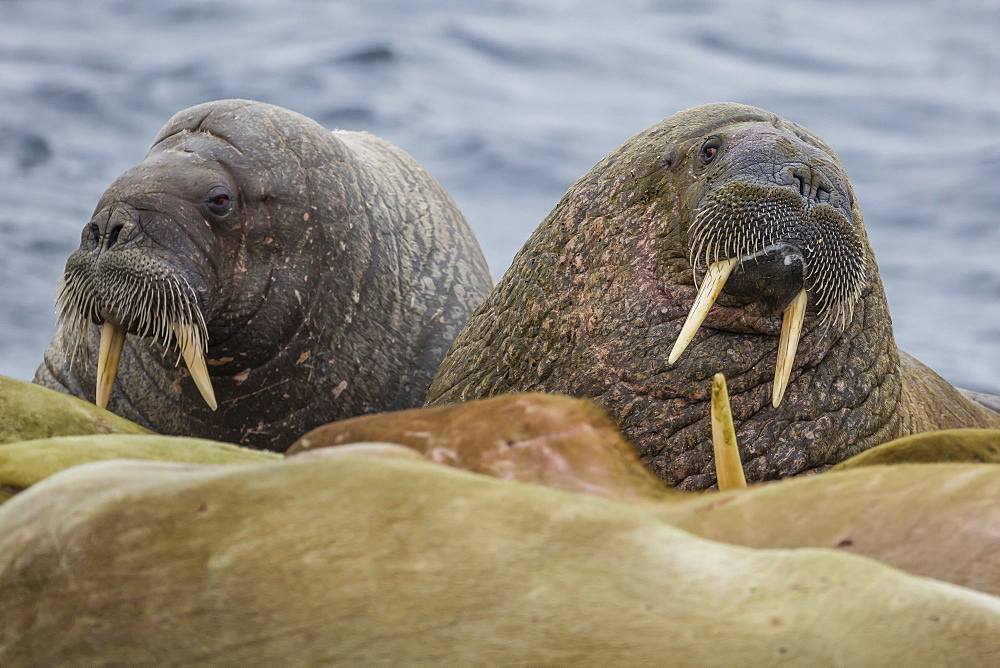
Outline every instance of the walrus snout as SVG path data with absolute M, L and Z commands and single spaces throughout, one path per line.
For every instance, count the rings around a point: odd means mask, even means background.
M 749 312 L 762 317 L 772 317 L 782 315 L 804 288 L 804 252 L 796 245 L 782 241 L 767 247 L 755 253 L 740 258 L 724 288 L 722 293 L 744 303 Z
M 138 212 L 133 208 L 123 204 L 119 204 L 98 212 L 86 226 L 83 231 L 80 250 L 97 255 L 123 247 L 131 242 L 138 227 Z
M 833 207 L 849 220 L 853 217 L 853 198 L 846 174 L 835 163 L 827 152 L 788 131 L 754 125 L 746 129 L 735 131 L 729 135 L 714 135 L 705 140 L 707 146 L 715 141 L 719 146 L 711 165 L 712 181 L 719 186 L 741 181 L 766 187 L 782 187 L 798 195 L 806 208 L 823 204 Z
M 127 334 L 150 339 L 161 347 L 164 355 L 170 350 L 177 351 L 177 363 L 183 358 L 196 385 L 208 405 L 214 410 L 217 404 L 204 357 L 208 341 L 207 326 L 194 288 L 182 270 L 158 256 L 153 245 L 141 242 L 140 210 L 124 203 L 116 202 L 107 207 L 101 207 L 84 229 L 80 248 L 69 256 L 60 284 L 57 300 L 60 322 L 71 344 L 70 356 L 86 353 L 91 324 L 101 327 L 100 344 L 97 364 L 96 403 L 102 407 L 108 404 Z

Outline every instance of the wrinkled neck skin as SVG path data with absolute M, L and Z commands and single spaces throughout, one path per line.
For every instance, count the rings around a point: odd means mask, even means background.
M 761 111 L 737 106 L 746 123 L 733 123 L 732 114 L 691 127 L 666 121 L 633 138 L 576 183 L 528 241 L 496 289 L 455 342 L 427 397 L 432 405 L 515 391 L 548 391 L 595 399 L 607 407 L 627 438 L 636 445 L 647 465 L 671 486 L 700 490 L 715 483 L 709 408 L 712 375 L 725 373 L 747 480 L 764 480 L 824 469 L 860 451 L 899 436 L 932 428 L 1000 425 L 996 416 L 970 403 L 953 388 L 906 357 L 901 362 L 875 260 L 865 238 L 862 217 L 841 167 L 827 147 L 806 130 Z M 689 232 L 701 202 L 734 179 L 781 189 L 799 185 L 781 152 L 790 141 L 797 153 L 826 161 L 825 195 L 804 205 L 806 214 L 836 211 L 850 222 L 861 244 L 859 289 L 848 319 L 826 319 L 813 302 L 808 309 L 784 400 L 773 408 L 772 395 L 781 319 L 747 303 L 745 297 L 722 294 L 686 351 L 672 365 L 666 360 L 697 293 L 690 259 Z M 697 162 L 698 151 L 717 131 L 740 140 L 729 164 Z M 747 159 L 778 134 L 782 144 L 768 150 L 774 161 Z

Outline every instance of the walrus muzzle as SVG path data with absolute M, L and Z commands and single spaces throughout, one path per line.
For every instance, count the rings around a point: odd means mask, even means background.
M 734 273 L 742 274 L 732 293 L 747 299 L 762 315 L 773 315 L 772 310 L 783 313 L 772 396 L 773 406 L 779 406 L 788 382 L 808 305 L 814 304 L 822 326 L 843 326 L 849 321 L 865 282 L 863 240 L 849 217 L 833 206 L 823 202 L 810 202 L 792 188 L 735 181 L 708 191 L 699 204 L 688 233 L 689 260 L 697 283 L 699 270 L 705 268 L 697 296 L 669 357 L 669 363 L 674 363 L 690 342 Z
M 107 234 L 94 222 L 85 229 L 82 247 L 70 255 L 60 281 L 57 298 L 58 318 L 70 344 L 69 356 L 87 355 L 91 322 L 102 327 L 97 367 L 96 404 L 106 408 L 113 387 L 126 337 L 131 334 L 146 338 L 161 347 L 165 355 L 172 351 L 177 351 L 176 365 L 183 359 L 202 397 L 213 410 L 218 407 L 205 360 L 208 341 L 207 327 L 194 290 L 187 279 L 173 266 L 141 247 L 122 247 L 131 224 L 111 225 Z

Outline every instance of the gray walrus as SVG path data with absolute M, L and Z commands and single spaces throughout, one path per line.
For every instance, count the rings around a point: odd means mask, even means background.
M 434 179 L 407 154 L 371 134 L 328 130 L 303 116 L 275 106 L 243 100 L 223 100 L 178 112 L 159 133 L 143 162 L 123 174 L 105 192 L 83 232 L 81 247 L 69 257 L 59 290 L 60 325 L 35 376 L 36 383 L 98 401 L 116 413 L 161 433 L 205 437 L 280 451 L 312 427 L 348 416 L 419 405 L 435 370 L 452 339 L 493 285 L 485 261 L 464 217 Z
M 697 490 L 714 484 L 709 405 L 712 375 L 722 372 L 728 380 L 737 434 L 748 480 L 770 479 L 828 467 L 858 452 L 903 435 L 939 428 L 1000 426 L 1000 415 L 975 403 L 895 346 L 886 299 L 851 184 L 833 151 L 813 133 L 764 110 L 724 102 L 681 111 L 628 140 L 575 183 L 525 244 L 505 276 L 458 336 L 429 390 L 427 403 L 433 405 L 518 391 L 550 391 L 599 400 L 639 449 L 646 464 L 670 485 Z

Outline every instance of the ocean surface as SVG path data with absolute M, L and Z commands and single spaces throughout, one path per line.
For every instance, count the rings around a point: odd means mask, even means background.
M 568 0 L 368 0 L 355 2 L 178 0 L 0 0 L 0 374 L 30 379 L 55 328 L 54 300 L 57 278 L 103 190 L 123 171 L 141 160 L 158 129 L 173 113 L 199 102 L 228 97 L 254 98 L 296 110 L 331 128 L 362 129 L 381 135 L 414 155 L 443 184 L 469 218 L 496 277 L 572 182 L 630 136 L 682 108 L 714 101 L 736 101 L 764 107 L 814 130 L 836 150 L 854 183 L 885 282 L 899 344 L 956 385 L 1000 393 L 1000 23 L 1000 3 L 977 0 L 822 1 L 690 0 L 583 2 Z

